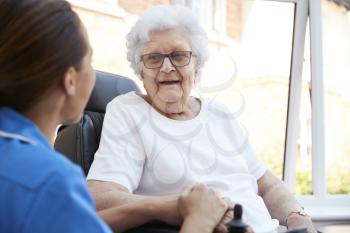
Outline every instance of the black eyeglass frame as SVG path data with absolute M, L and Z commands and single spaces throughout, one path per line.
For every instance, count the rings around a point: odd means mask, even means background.
M 188 65 L 191 61 L 191 57 L 194 56 L 195 58 L 195 56 L 192 51 L 174 51 L 172 52 L 167 54 L 157 53 L 150 53 L 141 55 L 141 60 L 146 68 L 149 69 L 158 69 L 162 67 L 164 62 L 164 59 L 167 57 L 172 65 L 175 67 L 183 67 Z M 162 61 L 159 66 L 155 67 L 148 67 L 145 62 L 144 59 L 145 56 L 154 55 L 162 55 Z M 177 53 L 178 52 L 183 52 L 187 53 L 188 61 L 186 64 L 182 65 L 175 65 L 173 61 L 172 60 L 171 56 L 175 53 Z

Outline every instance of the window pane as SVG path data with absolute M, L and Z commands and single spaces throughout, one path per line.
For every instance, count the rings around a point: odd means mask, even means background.
M 277 176 L 282 177 L 282 172 L 286 127 L 286 123 L 290 69 L 294 14 L 294 4 L 285 2 L 263 1 L 251 1 L 242 1 L 242 35 L 236 46 L 222 51 L 212 48 L 213 54 L 203 73 L 202 80 L 198 88 L 199 94 L 220 100 L 230 107 L 245 128 L 252 146 L 270 167 Z
M 307 23 L 305 39 L 304 57 L 301 89 L 300 108 L 298 120 L 298 124 L 299 132 L 297 143 L 296 166 L 296 182 L 295 193 L 298 195 L 309 195 L 313 194 L 312 185 L 312 131 L 311 127 L 312 123 L 311 98 L 311 69 L 310 65 L 311 60 L 310 55 L 310 46 L 309 23 Z
M 303 76 L 301 92 L 301 99 L 299 117 L 299 137 L 297 143 L 296 166 L 296 186 L 295 193 L 298 195 L 310 195 L 313 193 L 312 186 L 312 147 L 311 114 L 311 93 L 310 70 L 310 66 L 309 45 L 307 44 L 305 52 L 305 61 L 303 67 Z M 309 40 L 309 36 L 307 32 L 306 40 Z
M 327 1 L 323 1 L 322 11 L 323 19 L 323 39 L 325 98 L 325 131 L 326 151 L 326 167 L 327 191 L 331 194 L 350 194 L 350 145 L 349 141 L 350 135 L 350 46 L 350 13 L 343 8 L 333 3 Z

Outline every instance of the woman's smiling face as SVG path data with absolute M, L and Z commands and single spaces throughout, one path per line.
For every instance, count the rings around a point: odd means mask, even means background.
M 151 69 L 147 68 L 141 61 L 141 77 L 148 97 L 148 101 L 159 111 L 165 114 L 172 114 L 181 113 L 188 100 L 195 78 L 195 57 L 190 55 L 190 60 L 189 64 L 181 67 L 175 67 L 171 62 L 168 57 L 165 57 L 162 66 L 159 68 Z M 142 54 L 161 53 L 159 54 L 169 54 L 175 51 L 192 51 L 187 35 L 184 31 L 177 29 L 168 29 L 166 30 L 153 32 L 150 36 L 150 41 L 145 44 Z

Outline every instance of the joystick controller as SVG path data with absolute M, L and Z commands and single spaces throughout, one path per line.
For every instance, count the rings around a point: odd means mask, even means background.
M 236 204 L 234 207 L 234 219 L 227 223 L 228 231 L 230 233 L 245 233 L 246 229 L 249 226 L 243 222 L 242 219 L 243 208 L 242 207 L 240 204 Z
M 230 233 L 245 233 L 248 226 L 248 225 L 243 222 L 242 219 L 243 208 L 240 204 L 236 204 L 234 207 L 234 219 L 227 223 L 228 231 Z M 298 228 L 300 229 L 295 229 L 284 232 L 286 233 L 307 233 L 307 229 L 305 228 Z

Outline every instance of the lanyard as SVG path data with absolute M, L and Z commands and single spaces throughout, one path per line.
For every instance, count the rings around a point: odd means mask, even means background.
M 6 138 L 9 139 L 13 139 L 21 141 L 29 144 L 35 145 L 39 144 L 37 142 L 22 135 L 11 133 L 0 130 L 0 137 Z

